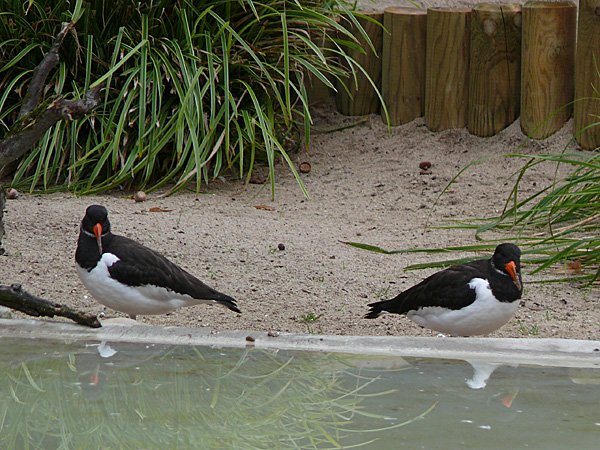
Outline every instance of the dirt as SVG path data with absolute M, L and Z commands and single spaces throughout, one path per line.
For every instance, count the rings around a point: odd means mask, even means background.
M 313 109 L 315 129 L 309 150 L 292 155 L 296 166 L 308 161 L 312 170 L 300 176 L 311 198 L 307 200 L 284 162 L 277 164 L 274 201 L 268 186 L 252 183 L 245 190 L 242 182 L 231 177 L 202 186 L 200 194 L 185 192 L 162 198 L 152 192 L 144 203 L 134 203 L 131 192 L 114 192 L 104 195 L 77 197 L 69 193 L 21 196 L 6 203 L 4 253 L 0 258 L 0 280 L 2 284 L 20 283 L 31 293 L 89 312 L 120 316 L 92 299 L 75 273 L 74 256 L 80 222 L 88 204 L 102 204 L 108 208 L 114 232 L 137 240 L 158 251 L 215 288 L 236 298 L 243 314 L 204 305 L 180 309 L 166 315 L 138 317 L 138 321 L 147 324 L 287 332 L 303 332 L 346 335 L 437 335 L 398 315 L 386 315 L 374 320 L 363 319 L 368 303 L 395 296 L 436 270 L 404 271 L 408 265 L 474 255 L 458 252 L 446 254 L 415 253 L 387 255 L 350 247 L 342 241 L 353 241 L 393 250 L 478 244 L 473 229 L 436 227 L 464 223 L 496 215 L 502 210 L 515 180 L 510 178 L 528 159 L 503 156 L 509 153 L 538 154 L 577 150 L 569 142 L 573 125 L 569 121 L 558 133 L 543 141 L 526 141 L 518 121 L 493 138 L 479 138 L 462 129 L 430 133 L 421 118 L 389 131 L 377 114 L 365 119 L 339 116 L 330 102 Z M 599 339 L 600 313 L 597 290 L 571 283 L 536 283 L 560 276 L 552 270 L 531 276 L 532 265 L 524 265 L 525 293 L 515 317 L 491 337 L 551 337 L 581 339 Z M 548 163 L 525 175 L 520 184 L 520 195 L 531 194 L 553 182 L 557 167 Z M 485 238 L 516 242 L 517 230 L 485 233 Z M 420 162 L 431 162 L 430 173 L 421 174 Z M 449 181 L 473 162 L 450 186 Z

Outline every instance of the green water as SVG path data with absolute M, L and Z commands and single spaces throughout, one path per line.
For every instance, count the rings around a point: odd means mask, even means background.
M 1 339 L 0 344 L 0 449 L 278 449 L 299 448 L 438 449 L 470 448 L 489 449 L 539 448 L 544 449 L 600 449 L 600 369 L 577 369 L 524 366 L 497 366 L 490 376 L 474 377 L 474 366 L 464 361 L 457 361 L 282 351 L 111 343 L 99 348 L 98 343 L 73 343 L 33 340 Z

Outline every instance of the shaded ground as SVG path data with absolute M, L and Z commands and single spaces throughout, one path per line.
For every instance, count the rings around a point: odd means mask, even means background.
M 163 316 L 144 316 L 139 319 L 150 324 L 202 326 L 218 329 L 238 329 L 356 335 L 435 335 L 402 317 L 389 315 L 375 320 L 363 319 L 367 303 L 392 297 L 434 271 L 403 272 L 409 264 L 445 259 L 439 255 L 413 254 L 388 256 L 353 248 L 339 241 L 355 241 L 392 249 L 475 244 L 474 234 L 471 230 L 425 228 L 425 224 L 442 225 L 447 221 L 490 216 L 501 210 L 513 183 L 507 178 L 526 161 L 498 156 L 517 151 L 525 139 L 517 122 L 493 138 L 477 138 L 463 129 L 431 134 L 420 120 L 392 129 L 391 136 L 378 116 L 371 116 L 365 122 L 342 131 L 315 133 L 309 152 L 295 155 L 296 164 L 308 160 L 313 170 L 301 176 L 312 200 L 306 200 L 290 172 L 282 165 L 278 168 L 276 198 L 272 202 L 269 189 L 253 183 L 246 191 L 238 180 L 212 182 L 201 194 L 183 193 L 160 199 L 151 194 L 145 203 L 134 203 L 129 193 L 115 192 L 107 195 L 79 198 L 67 193 L 42 196 L 24 195 L 7 203 L 5 247 L 7 253 L 0 257 L 0 279 L 3 284 L 20 283 L 34 294 L 91 312 L 115 315 L 90 297 L 76 275 L 73 259 L 80 221 L 88 204 L 99 203 L 109 208 L 114 232 L 133 238 L 155 249 L 221 291 L 238 298 L 242 316 L 223 309 L 200 306 L 180 310 Z M 501 337 L 527 336 L 598 339 L 600 320 L 597 291 L 566 284 L 540 285 L 532 281 L 557 275 L 528 276 L 531 267 L 524 267 L 525 295 L 516 317 L 492 336 Z M 521 151 L 531 155 L 562 151 L 570 139 L 571 123 L 546 141 L 527 142 Z M 329 130 L 354 123 L 360 119 L 338 116 L 329 104 L 314 110 L 317 130 Z M 552 182 L 556 167 L 549 165 L 526 175 L 521 185 L 523 193 L 531 193 Z M 439 195 L 459 170 L 474 160 L 499 155 L 467 169 L 433 207 Z M 432 175 L 420 175 L 419 162 L 431 161 Z M 170 212 L 149 212 L 157 206 Z M 255 208 L 268 205 L 272 210 Z

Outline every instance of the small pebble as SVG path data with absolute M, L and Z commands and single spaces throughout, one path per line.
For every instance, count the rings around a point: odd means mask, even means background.
M 12 317 L 11 309 L 8 308 L 3 306 L 0 306 L 0 318 L 5 319 L 11 319 Z
M 15 199 L 17 199 L 19 196 L 19 192 L 15 189 L 14 188 L 10 188 L 6 193 L 6 198 L 10 200 Z
M 279 243 L 278 246 L 278 250 L 280 251 L 284 251 L 285 249 L 285 245 L 283 243 Z
M 311 167 L 310 163 L 306 162 L 302 162 L 299 167 L 300 172 L 303 173 L 308 173 L 311 171 Z
M 264 184 L 266 181 L 266 177 L 262 176 L 254 175 L 250 178 L 249 183 L 252 184 Z
M 143 191 L 139 191 L 135 193 L 134 198 L 135 202 L 142 202 L 146 201 L 147 197 L 146 193 Z

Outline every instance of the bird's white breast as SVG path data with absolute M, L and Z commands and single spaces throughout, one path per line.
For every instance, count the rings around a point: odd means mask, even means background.
M 455 310 L 439 307 L 425 307 L 408 312 L 407 316 L 419 325 L 435 330 L 442 333 L 460 336 L 485 335 L 490 333 L 501 327 L 512 318 L 519 305 L 519 301 L 507 302 L 500 302 L 493 295 L 488 281 L 481 278 L 474 278 L 469 284 L 470 288 L 475 290 L 476 298 L 475 302 L 461 309 Z
M 108 268 L 120 259 L 115 255 L 110 253 L 104 253 L 96 267 L 89 272 L 77 264 L 77 272 L 82 282 L 95 299 L 102 304 L 112 309 L 133 315 L 144 315 L 163 314 L 180 307 L 201 303 L 204 301 L 195 299 L 188 295 L 180 294 L 164 288 L 150 285 L 132 287 L 123 284 L 111 278 Z

